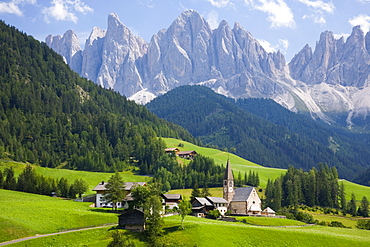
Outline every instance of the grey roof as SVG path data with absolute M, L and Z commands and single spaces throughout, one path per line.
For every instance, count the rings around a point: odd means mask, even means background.
M 224 176 L 225 181 L 226 180 L 231 180 L 231 179 L 233 180 L 234 179 L 233 176 L 230 163 L 230 161 L 228 158 L 226 168 Z
M 138 185 L 142 186 L 146 185 L 146 182 L 124 182 L 125 188 L 125 190 L 129 190 L 128 191 L 132 190 L 134 185 Z M 106 187 L 106 185 L 109 183 L 102 181 L 104 182 L 99 183 L 93 190 L 94 191 L 100 191 L 107 190 Z
M 235 193 L 232 200 L 233 202 L 240 201 L 246 201 L 249 197 L 252 191 L 253 191 L 253 187 L 239 187 L 234 189 Z
M 180 200 L 182 199 L 181 194 L 163 194 L 163 197 L 165 197 L 165 199 L 172 200 Z
M 228 204 L 228 201 L 221 197 L 205 197 L 212 203 L 219 203 Z
M 206 199 L 207 198 L 201 197 L 195 197 L 195 201 L 196 199 L 201 205 L 208 206 L 212 206 L 211 202 Z

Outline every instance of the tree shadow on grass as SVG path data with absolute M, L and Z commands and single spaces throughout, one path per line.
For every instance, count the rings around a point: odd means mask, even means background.
M 104 213 L 110 213 L 121 214 L 125 211 L 121 210 L 114 210 L 114 211 L 110 209 L 106 210 L 108 209 L 100 208 L 93 208 L 89 209 L 90 211 Z

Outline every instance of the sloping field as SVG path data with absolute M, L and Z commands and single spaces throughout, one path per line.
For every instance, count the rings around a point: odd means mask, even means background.
M 196 152 L 214 159 L 215 163 L 226 166 L 227 159 L 230 159 L 230 163 L 236 177 L 239 171 L 241 171 L 243 177 L 245 172 L 249 173 L 250 169 L 251 170 L 259 173 L 260 183 L 260 187 L 266 187 L 268 178 L 275 179 L 285 172 L 287 170 L 281 169 L 264 167 L 244 159 L 234 154 L 226 152 L 211 148 L 200 147 L 196 145 L 183 141 L 175 139 L 169 138 L 163 138 L 168 148 L 172 147 L 176 147 L 180 142 L 185 146 L 181 147 L 177 147 L 182 151 L 186 151 L 195 150 Z
M 103 181 L 107 181 L 114 173 L 93 172 L 72 170 L 64 169 L 48 168 L 37 166 L 31 165 L 36 171 L 37 174 L 58 179 L 62 177 L 66 178 L 71 184 L 76 178 L 81 178 L 85 180 L 89 185 L 89 189 L 85 194 L 91 194 L 95 193 L 92 190 L 97 184 Z M 16 176 L 23 171 L 27 164 L 23 163 L 10 161 L 0 160 L 0 170 L 4 170 L 5 167 L 13 167 Z M 121 175 L 124 181 L 129 182 L 146 182 L 150 180 L 150 177 L 144 176 L 135 175 L 131 172 L 122 172 Z
M 353 247 L 367 246 L 370 242 L 370 235 L 368 231 L 362 230 L 335 228 L 318 226 L 288 227 L 266 227 L 254 226 L 242 223 L 235 223 L 218 221 L 187 216 L 185 219 L 185 230 L 180 230 L 180 217 L 175 216 L 166 218 L 165 219 L 164 233 L 161 241 L 169 246 L 196 246 L 200 247 L 229 246 L 258 246 L 262 247 L 271 246 L 293 246 L 297 247 L 324 246 L 349 246 Z M 77 233 L 60 234 L 60 235 L 32 240 L 12 245 L 13 246 L 61 246 L 57 244 L 64 243 L 68 246 L 106 246 L 111 239 L 109 227 L 97 230 L 90 230 Z M 146 246 L 143 242 L 145 238 L 139 234 L 135 233 L 126 232 L 127 236 L 131 237 L 137 246 Z
M 105 212 L 88 207 L 92 203 L 85 203 L 39 195 L 0 189 L 0 242 L 38 234 L 43 234 L 57 232 L 68 229 L 96 226 L 108 223 L 114 223 L 118 222 L 116 214 Z
M 241 171 L 243 175 L 250 170 L 254 171 L 259 173 L 260 182 L 260 186 L 264 188 L 266 187 L 268 178 L 275 179 L 287 171 L 285 169 L 271 168 L 262 166 L 246 160 L 240 157 L 233 154 L 215 149 L 202 147 L 183 141 L 175 139 L 169 138 L 162 138 L 166 143 L 167 147 L 177 147 L 181 150 L 184 151 L 194 150 L 203 155 L 213 158 L 217 164 L 221 165 L 222 164 L 226 165 L 226 162 L 229 157 L 230 163 L 236 177 L 239 171 Z M 362 197 L 365 196 L 370 200 L 370 187 L 360 185 L 344 180 L 340 180 L 344 183 L 346 191 L 346 197 L 349 202 L 352 192 L 355 193 L 357 202 L 361 201 Z M 179 143 L 183 143 L 184 147 L 178 147 Z M 217 196 L 218 190 L 212 195 Z M 178 190 L 175 192 L 180 193 Z

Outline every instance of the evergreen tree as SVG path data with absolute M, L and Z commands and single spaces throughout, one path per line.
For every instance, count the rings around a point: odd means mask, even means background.
M 345 196 L 345 189 L 343 181 L 340 186 L 339 192 L 340 206 L 342 210 L 343 215 L 345 216 L 347 212 L 347 204 Z
M 201 197 L 204 197 L 211 196 L 211 192 L 210 194 L 208 186 L 205 185 L 202 189 L 202 190 L 200 194 Z
M 72 185 L 74 189 L 75 193 L 73 196 L 75 197 L 76 195 L 77 194 L 79 198 L 82 198 L 82 194 L 84 194 L 88 189 L 88 183 L 84 180 L 80 178 L 81 179 L 75 179 L 73 185 Z
M 356 216 L 357 215 L 357 211 L 355 194 L 353 192 L 351 195 L 351 199 L 349 203 L 348 204 L 348 211 L 352 216 Z
M 196 198 L 194 197 L 199 197 L 201 196 L 201 192 L 200 192 L 197 184 L 196 183 L 192 189 L 192 191 L 190 200 L 192 201 Z
M 367 196 L 364 196 L 361 201 L 360 208 L 359 206 L 358 212 L 359 210 L 359 215 L 363 216 L 364 217 L 368 217 L 369 215 L 369 203 L 366 197 Z
M 17 190 L 30 193 L 36 193 L 37 183 L 37 177 L 35 172 L 33 168 L 29 165 L 27 165 L 24 169 L 22 173 L 20 173 L 18 177 Z
M 3 189 L 4 183 L 4 178 L 2 170 L 0 170 L 0 189 Z
M 113 239 L 107 246 L 108 247 L 123 247 L 121 246 L 129 247 L 133 247 L 137 246 L 135 244 L 130 238 L 126 237 L 124 232 L 118 230 L 114 230 L 111 235 Z
M 16 190 L 17 186 L 17 182 L 15 176 L 14 177 L 14 172 L 13 167 L 6 167 L 4 170 L 5 181 L 4 182 L 4 189 L 12 190 Z
M 112 175 L 105 186 L 106 190 L 104 194 L 104 197 L 106 201 L 113 204 L 112 209 L 113 210 L 117 210 L 117 203 L 122 202 L 126 195 L 124 182 L 119 172 L 117 172 L 113 175 Z

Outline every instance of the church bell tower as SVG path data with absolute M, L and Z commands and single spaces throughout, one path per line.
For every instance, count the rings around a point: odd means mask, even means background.
M 234 195 L 234 180 L 230 164 L 230 160 L 228 158 L 227 162 L 226 169 L 223 182 L 223 198 L 229 202 L 231 201 Z

